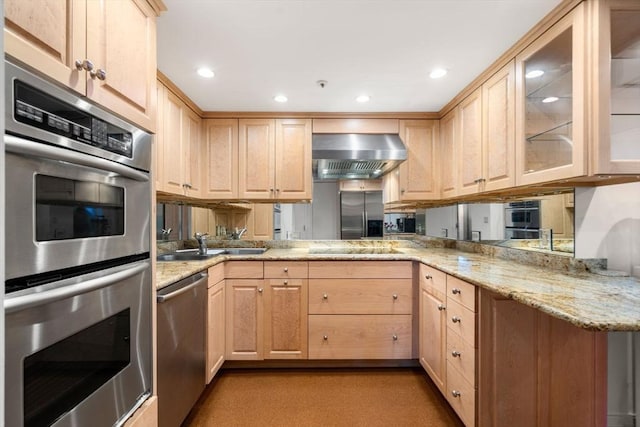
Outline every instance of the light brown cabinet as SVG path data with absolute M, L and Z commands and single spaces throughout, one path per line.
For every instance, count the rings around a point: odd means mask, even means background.
M 385 198 L 385 203 L 439 199 L 437 144 L 439 139 L 439 122 L 435 120 L 399 120 L 399 134 L 407 149 L 407 159 L 397 167 L 397 181 L 398 189 L 391 189 Z M 392 180 L 386 185 L 391 185 Z
M 440 181 L 441 179 L 440 190 L 441 198 L 445 199 L 457 196 L 458 192 L 458 153 L 459 149 L 457 140 L 459 132 L 458 125 L 458 110 L 454 108 L 441 119 L 440 124 L 440 134 L 441 136 L 439 145 L 440 167 Z
M 248 228 L 247 234 L 249 239 L 258 240 L 273 240 L 273 204 L 252 204 L 253 208 L 249 211 L 246 223 Z
M 4 39 L 5 52 L 36 69 L 44 72 L 53 79 L 150 131 L 154 131 L 156 127 L 156 19 L 161 9 L 156 2 L 143 0 L 111 1 L 55 1 L 51 0 L 35 1 L 7 0 L 4 4 L 5 16 Z
M 441 392 L 445 394 L 446 364 L 446 313 L 446 274 L 421 263 L 419 268 L 420 280 L 419 323 L 419 361 Z
M 306 119 L 239 119 L 239 186 L 238 197 L 242 199 L 274 201 L 310 200 L 312 195 L 311 152 L 311 121 Z
M 460 103 L 458 107 L 459 141 L 458 160 L 458 195 L 463 195 L 477 192 L 482 180 L 482 91 L 478 89 Z
M 306 262 L 295 261 L 287 262 L 264 262 L 241 261 L 225 263 L 227 324 L 226 343 L 226 360 L 300 359 L 305 359 L 307 355 L 307 295 Z
M 309 263 L 309 359 L 412 359 L 412 310 L 413 304 L 412 271 L 411 262 L 395 261 L 372 262 L 368 261 L 354 261 L 334 262 L 317 261 Z
M 156 173 L 157 191 L 169 194 L 194 198 L 199 198 L 201 193 L 202 172 L 201 163 L 201 118 L 184 103 L 181 99 L 165 86 L 161 92 L 164 96 L 161 103 L 163 107 L 162 122 L 158 123 L 158 132 L 161 136 L 156 141 L 158 156 Z
M 205 119 L 203 123 L 204 143 L 204 173 L 202 198 L 214 200 L 233 200 L 238 199 L 238 161 L 239 157 L 238 134 L 238 119 Z
M 219 264 L 209 269 L 208 286 L 207 323 L 207 336 L 206 383 L 208 384 L 213 378 L 222 365 L 225 359 L 225 291 L 224 268 L 224 264 Z
M 591 331 L 578 328 L 565 321 L 551 317 L 535 309 L 482 289 L 479 298 L 479 326 L 480 348 L 478 378 L 478 425 L 495 427 L 508 426 L 559 426 L 570 425 L 590 427 L 603 427 L 607 425 L 606 397 L 607 393 L 607 333 Z
M 339 191 L 349 192 L 368 191 L 382 191 L 383 189 L 382 179 L 374 179 L 370 180 L 346 180 L 340 181 L 339 186 Z

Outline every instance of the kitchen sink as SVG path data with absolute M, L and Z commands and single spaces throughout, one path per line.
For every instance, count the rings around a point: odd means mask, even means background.
M 249 255 L 262 254 L 268 250 L 268 248 L 226 248 L 224 252 L 225 254 L 234 255 Z
M 158 255 L 156 259 L 159 261 L 191 261 L 206 260 L 222 254 L 219 252 L 215 253 L 200 254 L 196 253 L 173 253 Z

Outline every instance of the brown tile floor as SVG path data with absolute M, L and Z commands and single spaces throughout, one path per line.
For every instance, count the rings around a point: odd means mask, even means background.
M 420 368 L 377 368 L 373 369 L 293 369 L 267 370 L 241 369 L 221 371 L 207 388 L 184 423 L 182 427 L 227 426 L 390 426 L 424 426 L 433 427 L 462 425 L 433 383 Z

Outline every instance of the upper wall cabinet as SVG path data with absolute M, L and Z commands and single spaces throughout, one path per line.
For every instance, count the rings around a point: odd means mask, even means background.
M 587 68 L 585 26 L 585 5 L 583 2 L 522 51 L 516 58 L 516 184 L 521 185 L 535 184 L 583 176 L 587 173 L 586 163 L 586 94 L 589 86 L 586 80 Z
M 593 21 L 593 33 L 591 39 L 594 47 L 595 61 L 591 68 L 594 72 L 592 79 L 597 79 L 598 87 L 592 103 L 596 117 L 593 118 L 595 147 L 591 164 L 593 174 L 636 174 L 640 172 L 640 88 L 640 3 L 636 0 L 595 1 L 591 9 L 596 17 Z
M 457 181 L 458 163 L 458 113 L 458 109 L 454 108 L 441 119 L 440 124 L 440 142 L 439 146 L 440 160 L 440 179 L 441 197 L 444 199 L 453 197 L 457 195 L 458 185 Z
M 205 119 L 204 124 L 204 168 L 203 198 L 217 200 L 233 200 L 238 199 L 238 140 L 238 119 Z
M 41 70 L 53 79 L 148 130 L 154 132 L 156 123 L 156 10 L 145 0 L 108 1 L 78 0 L 42 0 L 36 1 L 4 0 L 5 19 L 4 38 L 5 52 L 37 70 Z
M 311 119 L 239 119 L 239 189 L 238 194 L 241 199 L 273 201 L 312 200 L 311 144 Z

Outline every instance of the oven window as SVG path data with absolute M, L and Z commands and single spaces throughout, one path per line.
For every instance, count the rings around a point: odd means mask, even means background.
M 36 241 L 46 241 L 120 235 L 124 235 L 124 188 L 94 182 L 74 180 L 37 174 L 35 178 L 36 196 Z
M 130 363 L 130 309 L 126 309 L 26 358 L 24 362 L 24 427 L 49 426 L 57 419 L 75 407 L 83 400 L 108 381 Z

